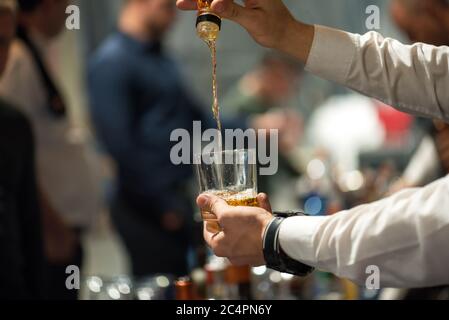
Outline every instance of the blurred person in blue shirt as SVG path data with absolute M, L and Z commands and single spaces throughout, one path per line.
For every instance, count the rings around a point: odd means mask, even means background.
M 193 121 L 202 121 L 202 129 L 214 127 L 212 115 L 203 113 L 198 104 L 194 101 L 185 88 L 177 65 L 165 51 L 162 44 L 164 36 L 175 20 L 176 13 L 175 2 L 171 0 L 129 0 L 124 3 L 119 20 L 118 31 L 108 37 L 89 61 L 89 88 L 92 116 L 99 138 L 116 163 L 118 172 L 118 184 L 111 210 L 112 219 L 126 246 L 130 255 L 133 273 L 136 277 L 159 273 L 184 275 L 188 272 L 186 255 L 190 244 L 193 210 L 188 192 L 192 171 L 191 166 L 171 164 L 170 151 L 175 142 L 170 142 L 170 133 L 179 127 L 192 132 Z M 246 120 L 232 121 L 233 127 L 246 127 Z

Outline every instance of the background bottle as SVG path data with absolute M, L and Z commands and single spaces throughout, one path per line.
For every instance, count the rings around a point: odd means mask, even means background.
M 188 277 L 182 277 L 184 278 L 179 278 L 175 283 L 176 296 L 176 300 L 195 300 L 195 295 L 192 280 Z
M 227 286 L 225 282 L 225 272 L 227 265 L 227 261 L 223 258 L 219 258 L 215 256 L 211 256 L 208 262 L 205 266 L 207 287 L 206 292 L 206 300 L 229 300 L 229 291 Z
M 228 265 L 225 272 L 225 280 L 228 287 L 231 300 L 252 300 L 251 285 L 251 268 L 248 266 L 238 266 Z

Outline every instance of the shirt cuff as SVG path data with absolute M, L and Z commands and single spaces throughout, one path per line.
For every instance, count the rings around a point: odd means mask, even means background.
M 287 255 L 293 259 L 311 266 L 316 266 L 317 260 L 317 253 L 314 247 L 313 240 L 314 242 L 314 237 L 319 226 L 323 224 L 328 217 L 311 217 L 299 216 L 289 218 L 282 222 L 279 233 L 279 239 L 281 248 Z
M 345 83 L 351 65 L 357 51 L 357 46 L 356 35 L 346 32 L 318 25 L 315 25 L 315 31 L 314 38 L 305 69 L 310 72 L 318 76 L 341 84 Z

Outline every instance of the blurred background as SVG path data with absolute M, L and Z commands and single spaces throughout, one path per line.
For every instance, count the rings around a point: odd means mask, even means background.
M 365 97 L 309 74 L 289 58 L 261 48 L 237 25 L 224 20 L 217 48 L 219 100 L 225 118 L 260 116 L 256 122 L 259 128 L 277 128 L 285 131 L 281 140 L 280 168 L 277 175 L 259 180 L 259 190 L 269 193 L 274 210 L 301 209 L 312 215 L 327 215 L 364 203 L 377 200 L 406 186 L 418 186 L 437 178 L 444 170 L 444 162 L 439 163 L 438 134 L 446 129 L 443 125 L 413 118 L 379 102 Z M 146 273 L 135 268 L 137 264 L 145 265 L 147 261 L 137 261 L 136 255 L 144 255 L 148 244 L 171 248 L 169 243 L 155 238 L 139 238 L 138 234 L 153 232 L 138 229 L 139 220 L 129 221 L 118 215 L 111 219 L 111 205 L 116 199 L 118 170 L 122 176 L 118 180 L 132 179 L 124 172 L 119 146 L 128 142 L 119 138 L 107 139 L 108 131 L 120 130 L 121 122 L 102 122 L 100 114 L 106 117 L 108 104 L 113 105 L 122 98 L 114 92 L 115 86 L 105 87 L 108 77 L 116 77 L 107 68 L 121 72 L 121 62 L 108 55 L 118 44 L 129 45 L 121 54 L 137 61 L 140 44 L 130 43 L 129 39 L 109 39 L 117 30 L 117 22 L 124 3 L 120 0 L 79 0 L 71 2 L 79 6 L 81 15 L 81 30 L 63 30 L 47 47 L 46 60 L 51 60 L 53 78 L 65 98 L 69 126 L 67 137 L 71 142 L 85 146 L 82 152 L 90 171 L 91 184 L 98 194 L 94 200 L 96 208 L 84 224 L 80 236 L 83 252 L 81 299 L 162 299 L 170 296 L 168 289 L 176 277 L 189 274 L 202 297 L 210 298 L 311 299 L 352 299 L 405 298 L 405 291 L 379 291 L 360 288 L 346 280 L 318 272 L 304 280 L 261 268 L 253 269 L 250 274 L 237 270 L 230 270 L 225 261 L 209 256 L 205 249 L 185 250 L 189 263 L 188 271 Z M 183 102 L 193 96 L 203 115 L 211 121 L 211 63 L 208 47 L 195 35 L 196 12 L 177 12 L 175 22 L 163 41 L 164 53 L 170 56 L 177 64 L 186 94 L 176 98 Z M 367 0 L 294 0 L 284 1 L 296 17 L 306 22 L 334 27 L 361 34 L 366 32 L 367 7 L 373 3 Z M 380 12 L 380 34 L 406 42 L 418 41 L 431 42 L 433 38 L 409 39 L 414 34 L 404 22 L 404 15 L 416 20 L 416 13 L 424 1 L 380 0 L 375 3 Z M 150 156 L 141 158 L 149 161 L 145 179 L 160 181 Z M 186 182 L 181 188 L 190 189 L 184 193 L 192 205 L 196 185 L 179 173 Z M 162 218 L 169 231 L 177 225 L 176 217 L 167 215 Z M 121 203 L 112 209 L 125 212 L 129 209 Z M 111 106 L 109 117 L 122 117 Z M 201 229 L 192 227 L 197 238 L 201 236 Z M 82 203 L 85 199 L 80 192 L 75 201 Z M 150 99 L 139 90 L 139 99 Z M 164 77 L 165 71 L 155 70 L 155 74 Z M 71 209 L 62 202 L 62 211 Z M 148 127 L 155 124 L 157 120 L 147 122 Z M 159 50 L 147 46 L 142 50 Z M 155 146 L 153 153 L 161 152 Z M 144 206 L 137 211 L 149 210 Z M 146 132 L 151 137 L 156 132 Z M 159 260 L 158 255 L 149 260 Z M 103 61 L 110 61 L 109 68 Z M 110 100 L 103 97 L 110 94 Z M 199 215 L 195 213 L 198 225 Z
M 186 79 L 193 80 L 189 82 L 196 95 L 203 100 L 205 106 L 210 105 L 210 84 L 211 78 L 210 71 L 207 67 L 209 63 L 209 53 L 202 42 L 197 40 L 194 25 L 196 17 L 196 12 L 183 12 L 177 15 L 177 20 L 167 39 L 167 46 L 171 49 L 170 53 L 180 62 Z M 266 51 L 254 42 L 246 32 L 232 22 L 224 21 L 219 43 L 218 42 L 220 96 L 226 93 L 241 76 L 255 67 Z M 294 1 L 284 1 L 296 16 L 306 22 L 320 24 L 343 29 L 351 32 L 360 33 L 367 32 L 365 22 L 369 15 L 365 13 L 367 6 L 374 4 L 369 1 L 343 0 L 333 2 L 305 0 L 300 2 Z M 102 0 L 94 1 L 73 1 L 80 6 L 81 11 L 82 27 L 80 32 L 67 32 L 66 38 L 71 38 L 70 42 L 75 43 L 78 50 L 74 51 L 65 45 L 66 50 L 70 52 L 79 52 L 81 61 L 85 60 L 98 46 L 110 32 L 116 28 L 117 15 L 122 4 L 122 0 Z M 301 84 L 301 89 L 292 99 L 291 104 L 300 110 L 305 115 L 310 116 L 314 109 L 332 95 L 347 92 L 342 88 L 309 74 L 305 74 Z M 387 37 L 392 37 L 402 41 L 407 40 L 391 19 L 389 8 L 390 0 L 380 0 L 375 3 L 380 9 L 380 32 Z M 68 61 L 74 61 L 68 56 Z
M 71 68 L 65 72 L 73 75 L 84 71 L 82 65 L 108 35 L 115 30 L 119 11 L 122 5 L 122 0 L 74 1 L 81 9 L 81 28 L 79 32 L 67 31 L 62 37 L 62 59 L 71 63 L 62 63 L 65 68 Z M 167 43 L 171 55 L 177 60 L 190 89 L 201 101 L 203 106 L 207 109 L 211 102 L 211 83 L 210 54 L 206 45 L 197 38 L 194 25 L 196 17 L 196 12 L 179 12 L 174 28 L 169 32 Z M 245 74 L 256 68 L 267 51 L 255 43 L 246 32 L 232 22 L 224 21 L 217 46 L 219 97 L 224 114 L 228 106 L 222 104 L 223 98 Z M 295 16 L 306 22 L 334 27 L 357 33 L 367 33 L 365 23 L 368 16 L 365 11 L 372 1 L 346 0 L 337 1 L 315 0 L 285 1 Z M 307 128 L 321 106 L 325 108 L 326 104 L 369 104 L 363 97 L 357 96 L 342 87 L 307 73 L 302 73 L 300 83 L 285 105 L 297 111 L 304 119 L 305 131 L 321 130 L 318 128 Z M 126 272 L 126 262 L 119 263 L 119 254 L 115 263 L 108 263 L 114 255 L 111 247 L 110 254 L 92 255 L 97 257 L 89 268 L 88 274 L 119 274 Z M 403 41 L 407 39 L 391 19 L 389 0 L 375 1 L 381 12 L 380 32 L 385 36 L 392 37 Z M 296 183 L 281 176 L 275 184 L 282 187 L 276 196 L 283 198 L 274 201 L 281 204 L 281 209 L 285 209 L 299 207 L 295 202 L 296 194 L 292 194 L 291 185 Z M 74 100 L 74 121 L 82 128 L 89 129 L 85 100 L 80 101 L 79 96 L 86 96 L 81 86 L 75 85 L 80 91 Z M 377 137 L 373 137 L 370 129 L 367 129 L 365 138 L 368 151 L 383 150 L 383 133 L 377 124 L 371 124 L 377 132 Z M 347 113 L 338 117 L 335 130 L 343 130 L 352 124 L 356 116 L 347 109 Z M 322 148 L 313 132 L 303 138 L 304 146 L 311 149 Z M 412 152 L 415 142 L 408 144 L 401 144 L 397 151 L 406 157 Z M 370 111 L 364 110 L 367 121 L 372 122 Z M 74 81 L 82 79 L 84 75 L 80 74 Z M 347 133 L 341 131 L 341 136 L 345 137 Z M 321 125 L 314 120 L 313 126 Z M 352 169 L 357 169 L 356 165 L 351 165 Z M 371 138 L 377 141 L 370 142 Z M 330 141 L 325 143 L 334 144 Z

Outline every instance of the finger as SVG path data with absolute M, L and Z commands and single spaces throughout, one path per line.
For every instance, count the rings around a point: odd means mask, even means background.
M 226 241 L 225 240 L 225 236 L 223 232 L 213 233 L 215 232 L 210 232 L 208 228 L 206 223 L 204 223 L 204 227 L 203 231 L 204 239 L 208 245 L 216 255 L 221 257 L 225 256 L 225 253 L 227 253 L 227 249 L 225 246 Z
M 224 200 L 214 195 L 205 193 L 200 195 L 197 199 L 197 204 L 200 208 L 202 210 L 207 211 L 213 214 L 217 217 L 218 221 L 222 217 L 223 213 L 230 208 Z
M 216 234 L 222 231 L 224 231 L 218 222 L 219 221 L 205 221 L 206 225 L 205 226 L 206 230 L 212 234 Z
M 212 229 L 209 224 L 209 223 L 205 221 L 203 224 L 203 235 L 204 239 L 209 246 L 212 241 L 213 237 L 217 234 L 216 230 Z
M 210 222 L 205 221 L 203 224 L 203 235 L 205 240 L 208 244 L 212 242 L 220 233 L 224 233 L 220 230 L 217 230 L 217 228 L 211 227 L 211 226 Z M 220 237 L 222 236 L 224 235 L 220 235 Z
M 197 8 L 197 2 L 194 0 L 177 0 L 176 4 L 179 9 L 186 10 L 196 10 Z
M 272 210 L 271 205 L 269 201 L 268 195 L 264 193 L 261 193 L 257 195 L 257 199 L 259 207 L 264 209 L 269 212 L 272 213 Z
M 218 14 L 222 17 L 233 21 L 243 25 L 249 20 L 250 10 L 245 8 L 241 5 L 237 4 L 232 0 L 214 0 L 211 7 L 214 12 Z

